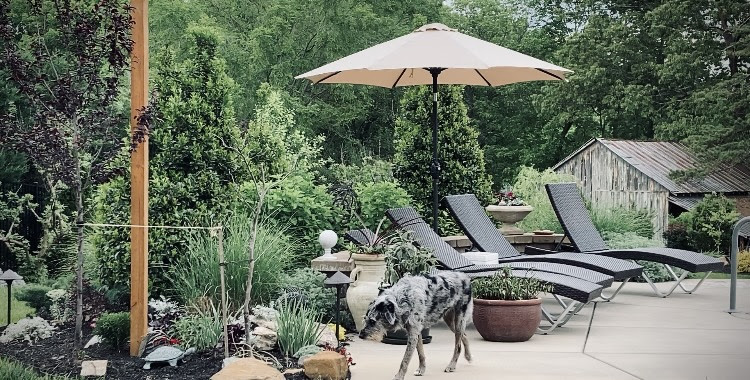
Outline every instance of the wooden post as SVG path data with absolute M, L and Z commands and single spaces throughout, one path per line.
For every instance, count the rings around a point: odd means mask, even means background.
M 147 332 L 148 284 L 148 229 L 144 227 L 131 227 L 131 264 L 130 331 L 130 356 L 138 356 L 141 341 Z M 131 60 L 131 134 L 136 126 L 135 118 L 143 107 L 147 104 L 148 92 L 148 0 L 131 0 L 133 22 L 132 36 L 134 43 Z M 131 224 L 137 226 L 148 226 L 148 137 L 140 144 L 131 155 Z

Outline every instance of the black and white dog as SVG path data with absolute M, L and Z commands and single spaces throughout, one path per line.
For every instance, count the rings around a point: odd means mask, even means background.
M 386 331 L 405 330 L 408 336 L 406 351 L 395 379 L 400 380 L 404 378 L 407 368 L 416 346 L 419 359 L 419 367 L 414 375 L 421 376 L 425 371 L 425 356 L 420 332 L 437 322 L 442 317 L 455 336 L 454 354 L 445 372 L 454 372 L 463 343 L 466 361 L 472 361 L 465 331 L 467 322 L 471 318 L 472 298 L 471 281 L 467 275 L 459 272 L 443 271 L 433 275 L 406 276 L 390 288 L 385 290 L 371 303 L 365 316 L 365 326 L 360 332 L 360 338 L 381 341 Z

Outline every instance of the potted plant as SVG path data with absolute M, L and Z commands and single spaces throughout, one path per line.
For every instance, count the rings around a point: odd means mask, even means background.
M 529 213 L 533 211 L 533 207 L 528 205 L 526 202 L 511 191 L 503 191 L 495 195 L 496 200 L 496 204 L 486 206 L 487 212 L 496 220 L 502 223 L 500 230 L 505 235 L 519 235 L 525 233 L 515 225 L 525 218 Z
M 505 267 L 492 276 L 473 279 L 472 284 L 472 291 L 474 296 L 473 321 L 477 330 L 484 339 L 490 341 L 513 342 L 520 342 L 528 340 L 534 335 L 541 320 L 541 301 L 539 293 L 552 291 L 551 286 L 543 283 L 534 277 L 517 277 L 513 276 L 510 268 Z
M 407 275 L 414 275 L 427 274 L 437 266 L 437 260 L 432 253 L 432 251 L 415 244 L 416 240 L 411 231 L 399 231 L 391 236 L 386 245 L 385 268 L 383 289 L 396 283 L 402 278 Z M 388 332 L 383 339 L 383 343 L 403 345 L 407 343 L 408 337 L 404 331 Z M 432 342 L 429 333 L 429 329 L 422 330 L 422 339 L 425 344 Z
M 362 330 L 364 323 L 363 319 L 369 305 L 378 295 L 384 278 L 385 268 L 386 247 L 388 239 L 392 233 L 392 228 L 381 229 L 385 220 L 385 217 L 379 224 L 373 236 L 367 240 L 367 244 L 357 245 L 350 245 L 348 249 L 355 264 L 355 267 L 350 276 L 353 281 L 349 286 L 346 295 L 347 304 L 355 323 L 357 330 Z

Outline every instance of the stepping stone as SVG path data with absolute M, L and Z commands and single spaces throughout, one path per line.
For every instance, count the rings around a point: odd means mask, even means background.
M 80 376 L 83 377 L 102 377 L 106 376 L 107 365 L 108 361 L 106 360 L 92 360 L 90 361 L 83 361 Z

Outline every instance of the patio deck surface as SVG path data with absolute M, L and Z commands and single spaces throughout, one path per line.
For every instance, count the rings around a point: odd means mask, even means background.
M 565 326 L 548 335 L 535 335 L 530 341 L 521 343 L 500 343 L 483 341 L 472 325 L 467 331 L 474 360 L 469 364 L 461 356 L 455 373 L 442 372 L 452 355 L 453 337 L 443 323 L 432 328 L 433 342 L 425 346 L 427 368 L 424 378 L 461 380 L 480 379 L 750 379 L 750 280 L 738 280 L 738 307 L 743 313 L 728 315 L 729 280 L 707 280 L 696 294 L 677 293 L 665 299 L 655 297 L 646 283 L 629 283 L 612 303 L 600 302 L 586 307 Z M 360 340 L 356 338 L 349 348 L 356 363 L 352 368 L 352 379 L 357 380 L 390 379 L 397 372 L 405 347 Z M 419 361 L 414 353 L 406 379 L 420 379 L 413 374 Z M 553 305 L 551 298 L 544 303 Z M 690 286 L 696 280 L 687 280 Z

